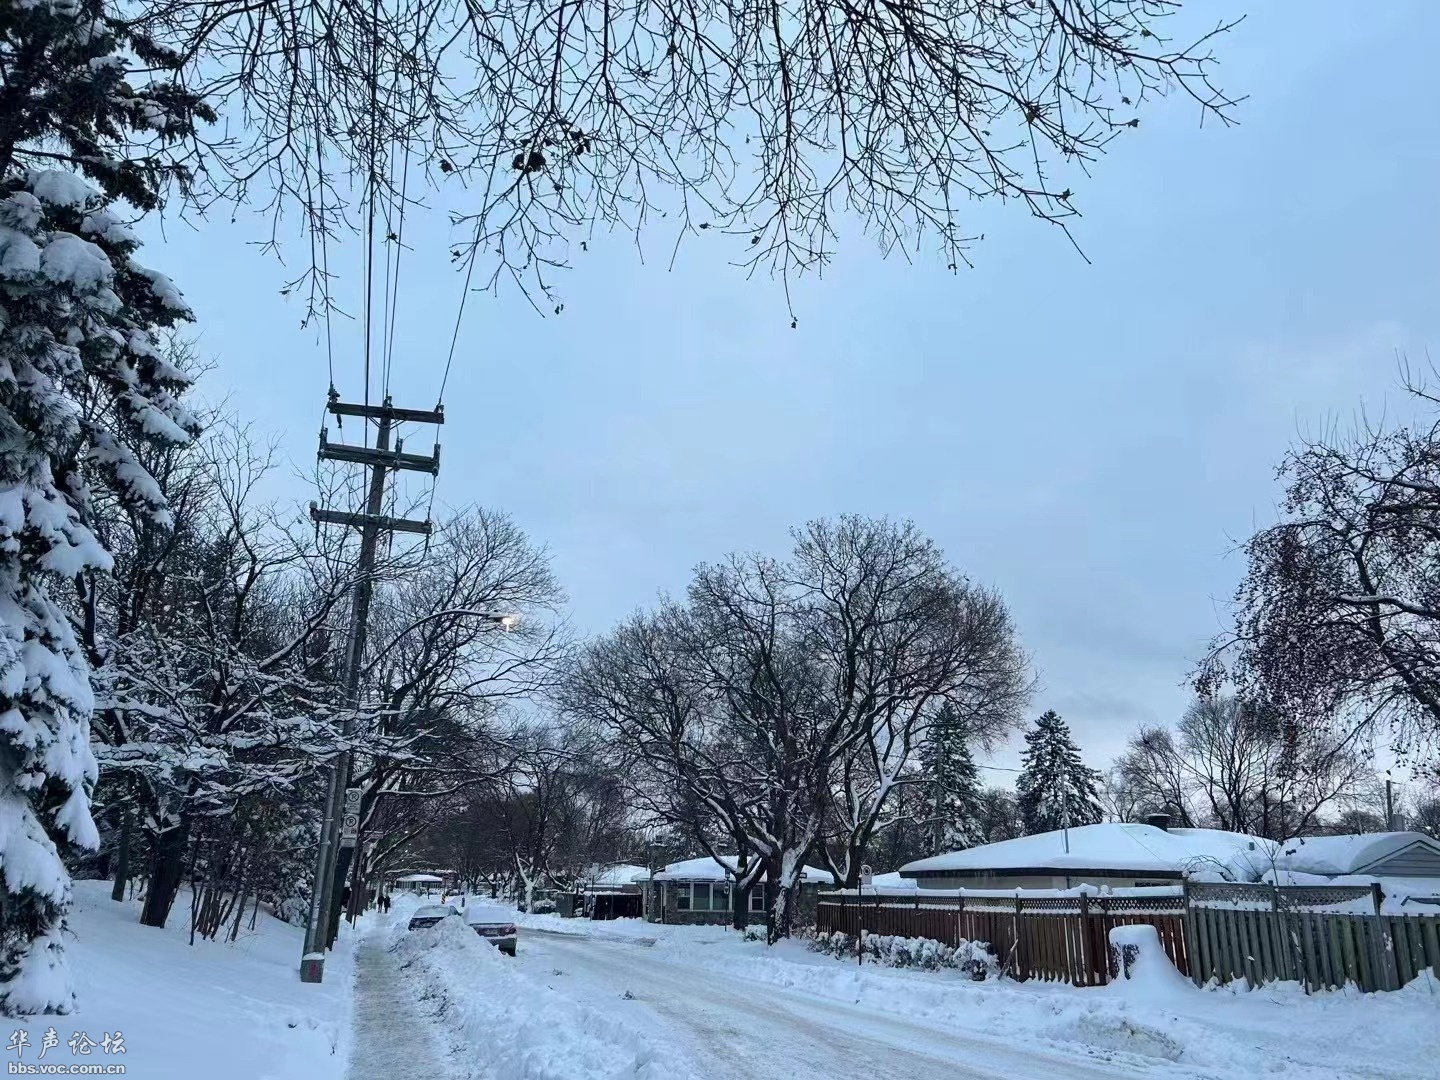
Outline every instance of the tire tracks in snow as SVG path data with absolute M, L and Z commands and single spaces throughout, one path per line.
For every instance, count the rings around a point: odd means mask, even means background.
M 766 984 L 748 981 L 700 967 L 668 963 L 648 951 L 559 935 L 547 935 L 543 943 L 530 939 L 531 963 L 539 974 L 550 968 L 559 973 L 543 981 L 558 992 L 625 1020 L 649 1037 L 683 1044 L 698 1074 L 745 1080 L 833 1080 L 836 1076 L 861 1075 L 878 1080 L 1050 1080 L 1059 1075 L 1071 1080 L 1106 1080 L 1137 1075 L 1135 1068 L 1117 1063 L 1107 1067 L 1081 1057 L 1015 1049 L 878 1014 Z

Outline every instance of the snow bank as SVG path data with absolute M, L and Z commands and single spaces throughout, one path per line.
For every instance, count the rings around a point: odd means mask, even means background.
M 55 1025 L 62 1042 L 41 1063 L 125 1063 L 129 1075 L 151 1080 L 257 1080 L 339 1080 L 344 1075 L 351 984 L 350 951 L 343 933 L 340 948 L 329 956 L 324 984 L 302 984 L 297 975 L 304 931 L 261 912 L 253 932 L 247 918 L 236 943 L 199 940 L 190 946 L 188 894 L 181 894 L 165 930 L 140 925 L 138 902 L 109 900 L 110 882 L 77 880 L 69 927 L 74 936 L 67 950 L 77 990 L 79 1009 L 76 1015 L 15 1021 L 10 1029 L 27 1028 L 32 1048 L 19 1060 L 34 1063 L 46 1026 Z M 106 1054 L 98 1046 L 85 1056 L 72 1056 L 67 1043 L 76 1031 L 99 1043 L 106 1033 L 123 1035 L 124 1054 Z
M 476 935 L 457 917 L 450 917 L 426 931 L 407 932 L 399 922 L 391 934 L 403 971 L 417 983 L 416 993 L 439 1001 L 438 1013 L 457 1048 L 469 1051 L 473 1076 L 505 1080 L 619 1080 L 688 1080 L 699 1077 L 689 1066 L 660 1043 L 583 1004 L 572 1002 L 518 970 L 512 961 Z

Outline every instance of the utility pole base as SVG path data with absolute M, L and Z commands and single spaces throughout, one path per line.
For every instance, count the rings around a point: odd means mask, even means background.
M 300 968 L 300 978 L 303 983 L 323 983 L 324 955 L 320 953 L 310 953 L 303 956 Z

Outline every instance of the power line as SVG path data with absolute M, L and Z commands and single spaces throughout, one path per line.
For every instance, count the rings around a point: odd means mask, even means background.
M 472 240 L 463 289 L 444 370 L 441 381 L 437 404 L 443 405 L 444 394 L 453 361 L 466 303 L 468 299 L 475 261 L 479 246 L 479 227 L 477 223 L 476 234 Z
M 328 236 L 327 213 L 325 201 L 325 178 L 323 164 L 323 133 L 320 108 L 315 109 L 315 142 L 317 177 L 319 192 L 319 224 L 321 251 L 321 295 L 324 311 L 329 388 L 334 389 L 334 356 L 330 293 L 330 275 L 328 265 Z M 318 70 L 313 43 L 309 55 L 312 86 L 318 94 Z

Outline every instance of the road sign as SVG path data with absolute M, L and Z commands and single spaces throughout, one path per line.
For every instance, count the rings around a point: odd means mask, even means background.
M 860 882 L 862 886 L 868 886 L 872 885 L 873 875 L 872 867 L 868 864 L 863 864 L 860 868 Z
M 348 787 L 344 795 L 344 810 L 341 820 L 340 845 L 346 848 L 354 847 L 357 843 L 360 827 L 360 815 L 362 792 L 359 787 Z

